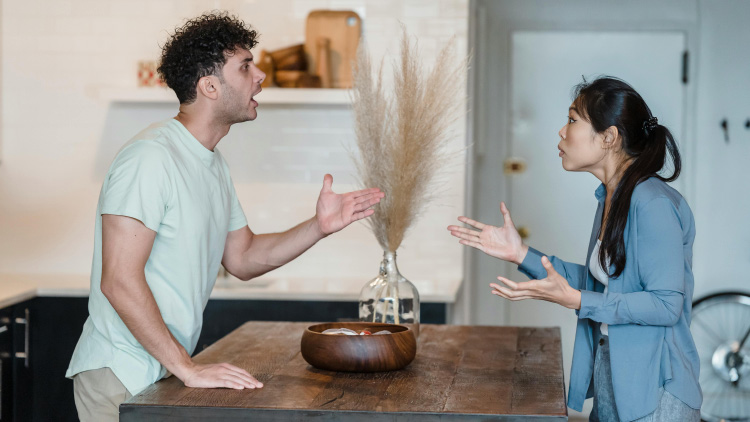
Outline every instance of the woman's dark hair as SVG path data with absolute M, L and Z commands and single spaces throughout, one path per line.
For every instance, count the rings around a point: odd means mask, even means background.
M 229 15 L 225 12 L 211 12 L 187 21 L 183 26 L 176 29 L 174 33 L 163 47 L 160 65 L 157 70 L 167 86 L 174 90 L 181 104 L 188 104 L 194 101 L 197 95 L 196 89 L 198 81 L 201 77 L 212 75 L 221 76 L 221 70 L 227 59 L 239 48 L 250 50 L 257 44 L 257 32 L 236 17 Z
M 611 126 L 616 127 L 622 140 L 622 148 L 632 162 L 623 173 L 613 195 L 607 217 L 607 222 L 598 258 L 602 268 L 608 269 L 606 257 L 610 257 L 610 261 L 614 266 L 614 271 L 609 277 L 617 278 L 625 268 L 626 254 L 623 236 L 628 216 L 632 193 L 639 183 L 651 177 L 656 177 L 664 181 L 671 182 L 679 176 L 681 169 L 681 158 L 675 141 L 670 131 L 665 127 L 659 124 L 642 98 L 633 88 L 624 81 L 611 77 L 601 77 L 589 82 L 585 81 L 574 88 L 574 105 L 581 116 L 590 123 L 597 133 L 601 133 Z M 668 153 L 671 157 L 673 172 L 671 176 L 665 177 L 658 174 L 665 165 Z

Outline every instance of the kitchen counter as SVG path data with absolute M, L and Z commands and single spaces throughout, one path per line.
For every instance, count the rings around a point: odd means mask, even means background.
M 275 278 L 271 276 L 265 276 L 246 282 L 230 276 L 218 278 L 210 299 L 247 299 L 280 300 L 333 301 L 357 301 L 362 287 L 369 279 L 309 279 Z M 36 297 L 88 297 L 90 281 L 88 274 L 0 274 L 0 309 Z M 461 283 L 458 279 L 411 280 L 419 290 L 421 302 L 428 303 L 454 303 Z
M 261 390 L 242 390 L 189 388 L 173 376 L 159 381 L 120 405 L 120 420 L 124 422 L 177 421 L 301 420 L 308 418 L 325 421 L 347 420 L 366 421 L 407 421 L 414 422 L 488 420 L 507 421 L 567 421 L 559 328 L 454 326 L 422 324 L 416 360 L 402 370 L 374 373 L 342 373 L 316 369 L 303 360 L 300 351 L 300 338 L 308 323 L 270 322 L 248 322 L 193 358 L 200 363 L 228 362 L 247 370 L 265 385 Z

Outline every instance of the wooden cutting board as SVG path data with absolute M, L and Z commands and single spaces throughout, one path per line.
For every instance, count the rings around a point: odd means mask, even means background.
M 357 13 L 350 11 L 317 10 L 310 12 L 307 18 L 306 27 L 305 51 L 308 62 L 308 69 L 312 74 L 317 75 L 318 63 L 318 40 L 326 37 L 329 41 L 329 66 L 331 88 L 352 88 L 352 74 L 351 67 L 356 57 L 356 52 L 360 39 L 362 27 L 362 22 Z

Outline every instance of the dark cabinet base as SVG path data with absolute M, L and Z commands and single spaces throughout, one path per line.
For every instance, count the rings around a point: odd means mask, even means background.
M 28 368 L 23 359 L 16 358 L 14 364 L 15 421 L 78 421 L 73 394 L 73 382 L 64 376 L 76 345 L 81 334 L 84 323 L 88 316 L 88 298 L 39 297 L 14 306 L 15 317 L 26 317 L 25 309 L 29 310 L 29 333 Z M 23 338 L 25 327 L 16 324 L 14 336 L 16 340 L 16 351 L 23 351 Z
M 12 308 L 0 309 L 0 421 L 11 421 L 13 417 L 13 359 L 13 335 Z

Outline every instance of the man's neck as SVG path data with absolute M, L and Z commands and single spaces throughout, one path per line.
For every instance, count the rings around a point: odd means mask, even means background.
M 220 124 L 214 120 L 210 111 L 205 111 L 202 113 L 195 112 L 198 110 L 192 110 L 187 106 L 181 106 L 180 110 L 175 118 L 178 121 L 208 150 L 213 151 L 216 146 L 219 142 L 229 131 L 230 125 Z

